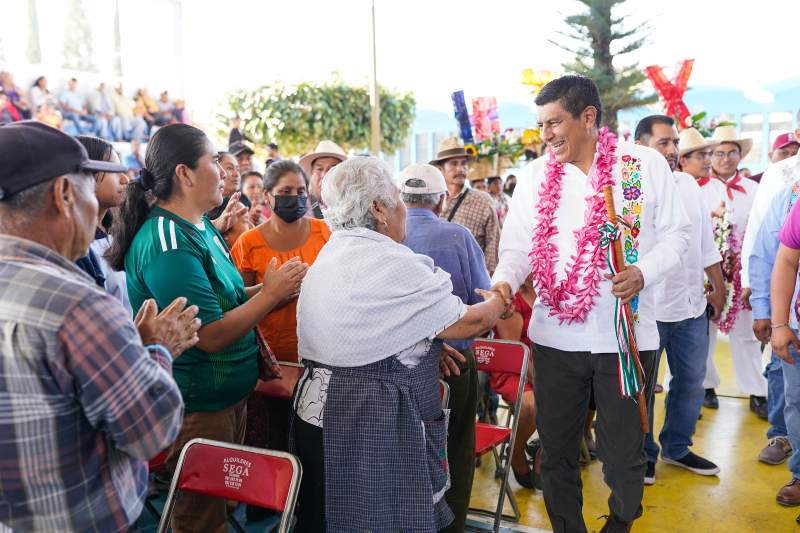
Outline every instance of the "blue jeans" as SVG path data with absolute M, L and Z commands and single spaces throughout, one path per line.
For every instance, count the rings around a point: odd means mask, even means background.
M 106 132 L 102 131 L 107 127 L 107 121 L 103 118 L 88 113 L 82 116 L 81 116 L 74 112 L 63 112 L 62 117 L 66 120 L 73 122 L 80 135 L 81 134 L 92 134 L 100 136 Z
M 793 452 L 788 462 L 789 469 L 795 479 L 800 479 L 800 355 L 790 345 L 789 350 L 794 360 L 794 364 L 789 364 L 781 360 L 781 365 L 783 369 L 785 402 L 784 415 L 788 435 Z M 795 334 L 799 333 L 795 330 Z
M 767 438 L 769 439 L 780 436 L 787 437 L 787 430 L 784 415 L 785 400 L 784 395 L 784 380 L 782 366 L 782 361 L 773 353 L 769 362 L 766 367 L 764 374 L 768 382 L 768 419 L 770 426 L 767 432 Z
M 678 460 L 687 455 L 704 397 L 703 381 L 705 377 L 709 338 L 707 317 L 705 313 L 697 317 L 673 323 L 657 322 L 660 339 L 659 355 L 656 364 L 657 370 L 661 352 L 666 351 L 668 363 L 672 376 L 665 399 L 665 419 L 659 438 L 662 448 L 662 456 Z M 656 462 L 659 452 L 659 447 L 654 441 L 653 430 L 654 393 L 649 397 L 650 431 L 645 437 L 645 453 L 649 462 Z M 656 380 L 656 373 L 647 379 Z

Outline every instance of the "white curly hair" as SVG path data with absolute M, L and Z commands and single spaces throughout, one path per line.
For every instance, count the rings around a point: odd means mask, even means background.
M 398 189 L 393 180 L 390 168 L 386 163 L 376 157 L 354 157 L 335 166 L 325 175 L 322 186 L 323 217 L 332 231 L 362 227 L 374 230 L 376 226 L 375 219 L 369 211 L 374 202 L 379 202 L 392 209 L 396 206 L 398 199 Z

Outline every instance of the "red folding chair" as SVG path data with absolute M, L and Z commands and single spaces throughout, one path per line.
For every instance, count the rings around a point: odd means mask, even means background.
M 470 508 L 471 512 L 494 517 L 493 531 L 498 532 L 502 518 L 518 523 L 520 518 L 520 512 L 514 495 L 508 481 L 511 467 L 510 458 L 516 439 L 519 415 L 527 376 L 530 350 L 526 345 L 520 342 L 481 338 L 475 340 L 473 344 L 477 370 L 492 373 L 507 373 L 521 376 L 512 414 L 507 418 L 505 426 L 482 423 L 476 423 L 476 458 L 492 451 L 496 462 L 502 470 L 502 483 L 497 505 L 494 511 Z M 507 493 L 514 515 L 504 515 L 502 511 Z M 497 446 L 506 445 L 507 452 L 498 454 Z
M 177 491 L 186 491 L 262 507 L 282 512 L 278 533 L 288 533 L 292 519 L 302 474 L 301 464 L 295 456 L 284 452 L 244 446 L 198 438 L 190 441 L 183 447 L 177 463 L 158 529 L 159 533 L 167 531 L 174 508 Z
M 302 374 L 304 369 L 304 365 L 297 363 L 283 361 L 279 361 L 279 365 L 281 369 L 282 379 L 275 379 L 268 381 L 258 380 L 255 389 L 256 392 L 266 396 L 290 400 L 294 394 L 294 389 Z

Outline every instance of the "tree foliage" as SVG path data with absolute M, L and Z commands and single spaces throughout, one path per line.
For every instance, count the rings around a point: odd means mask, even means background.
M 236 91 L 228 96 L 227 111 L 218 118 L 226 125 L 233 116 L 238 115 L 242 120 L 242 131 L 261 145 L 276 141 L 281 146 L 282 153 L 301 154 L 311 151 L 319 140 L 330 139 L 346 149 L 364 150 L 370 147 L 370 105 L 368 88 L 348 85 L 339 80 L 328 83 L 305 82 L 295 85 L 278 83 L 251 90 Z M 396 93 L 379 86 L 381 131 L 381 149 L 388 154 L 401 147 L 409 134 L 414 119 L 415 99 L 411 93 Z
M 598 87 L 603 108 L 603 121 L 613 131 L 617 131 L 617 113 L 622 110 L 639 107 L 656 102 L 657 94 L 641 95 L 640 86 L 646 79 L 646 75 L 639 68 L 638 63 L 615 67 L 614 58 L 637 51 L 646 43 L 648 36 L 648 27 L 642 24 L 630 25 L 630 29 L 624 29 L 627 21 L 626 17 L 615 17 L 612 12 L 616 6 L 623 4 L 626 0 L 578 0 L 586 7 L 584 12 L 564 18 L 570 30 L 558 33 L 577 44 L 570 46 L 560 42 L 550 41 L 561 48 L 575 54 L 574 60 L 563 65 L 566 71 L 584 75 L 594 80 Z

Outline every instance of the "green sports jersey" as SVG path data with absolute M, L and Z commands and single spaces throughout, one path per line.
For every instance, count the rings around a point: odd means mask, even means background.
M 179 296 L 187 297 L 189 305 L 198 305 L 198 316 L 205 325 L 222 318 L 224 314 L 244 303 L 246 299 L 243 281 L 230 257 L 229 251 L 221 235 L 207 218 L 203 217 L 202 223 L 195 225 L 159 207 L 153 207 L 147 219 L 136 235 L 125 257 L 128 290 L 132 308 L 136 311 L 147 298 L 154 298 L 161 310 Z M 180 388 L 187 412 L 223 410 L 241 400 L 253 390 L 258 376 L 258 350 L 253 331 L 216 353 L 205 352 L 196 347 L 185 351 L 173 364 L 173 375 Z

